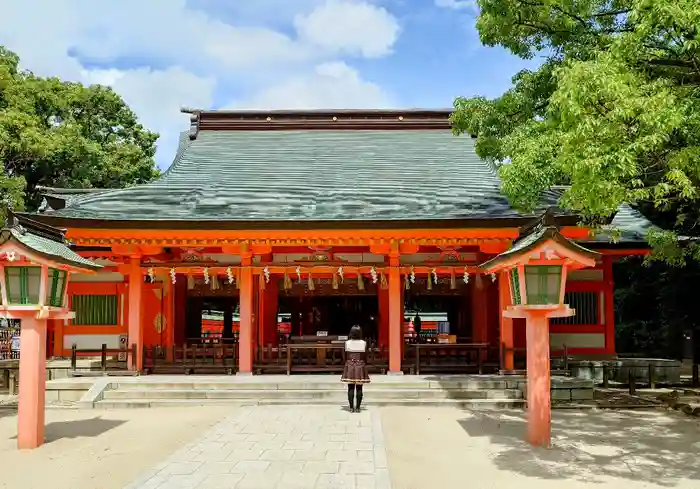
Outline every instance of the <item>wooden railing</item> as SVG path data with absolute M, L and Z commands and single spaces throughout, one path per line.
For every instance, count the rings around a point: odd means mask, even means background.
M 9 395 L 18 395 L 19 369 L 19 359 L 6 359 L 4 360 L 0 360 L 0 375 L 1 387 L 7 390 Z
M 144 347 L 143 354 L 143 363 L 144 373 L 182 373 L 186 374 L 201 373 L 218 373 L 231 375 L 237 371 L 238 365 L 238 343 L 194 344 L 189 345 L 186 343 L 180 346 L 158 346 Z
M 290 343 L 277 345 L 268 344 L 267 346 L 258 348 L 254 369 L 256 373 L 283 373 L 290 374 L 296 372 L 319 372 L 338 373 L 342 372 L 345 361 L 344 344 L 338 344 Z M 388 348 L 369 344 L 365 358 L 369 372 L 384 374 L 388 368 Z
M 488 343 L 456 343 L 454 344 L 415 344 L 407 345 L 404 354 L 403 367 L 416 374 L 427 373 L 475 373 L 482 374 L 486 366 L 493 367 L 489 361 L 489 354 L 491 349 Z
M 129 363 L 129 358 L 135 358 L 137 350 L 135 344 L 129 349 L 108 349 L 106 344 L 102 344 L 100 349 L 78 349 L 74 343 L 71 348 L 71 355 L 70 370 L 76 375 L 78 357 L 91 357 L 100 356 L 100 371 L 105 373 L 109 371 L 126 371 Z M 108 357 L 116 357 L 118 360 L 110 362 Z

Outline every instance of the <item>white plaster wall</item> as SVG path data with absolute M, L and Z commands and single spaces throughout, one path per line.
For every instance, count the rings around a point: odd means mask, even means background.
M 605 333 L 550 333 L 550 348 L 555 349 L 561 349 L 565 345 L 569 348 L 605 348 Z
M 89 282 L 93 283 L 100 282 L 124 282 L 124 276 L 117 272 L 103 272 L 92 275 L 88 274 L 71 274 L 70 278 L 70 282 Z
M 108 349 L 115 349 L 120 347 L 119 340 L 120 334 L 70 334 L 63 337 L 63 348 L 66 350 L 70 350 L 73 344 L 76 344 L 78 350 L 85 349 L 101 349 L 102 344 L 106 344 Z
M 603 270 L 595 269 L 583 269 L 579 270 L 571 271 L 567 273 L 567 281 L 603 281 Z

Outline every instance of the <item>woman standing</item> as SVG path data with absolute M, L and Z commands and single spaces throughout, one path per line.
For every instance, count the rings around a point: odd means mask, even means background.
M 360 327 L 356 325 L 350 329 L 349 338 L 345 343 L 346 361 L 341 381 L 348 384 L 348 397 L 349 407 L 351 412 L 360 412 L 360 408 L 363 396 L 363 384 L 369 383 L 370 381 L 365 361 L 366 347 L 366 343 L 363 339 L 362 331 Z

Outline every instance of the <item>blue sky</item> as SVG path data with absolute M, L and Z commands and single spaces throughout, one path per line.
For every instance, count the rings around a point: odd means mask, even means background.
M 159 167 L 167 168 L 175 151 L 178 132 L 187 129 L 187 117 L 179 113 L 180 106 L 203 108 L 291 108 L 450 107 L 455 96 L 497 96 L 509 87 L 512 75 L 524 68 L 535 68 L 539 60 L 520 60 L 501 49 L 481 47 L 475 26 L 477 10 L 471 0 L 89 0 L 25 0 L 21 2 L 1 0 L 4 15 L 0 22 L 0 43 L 19 53 L 24 67 L 45 76 L 110 85 L 129 103 L 145 126 L 160 133 L 157 158 Z

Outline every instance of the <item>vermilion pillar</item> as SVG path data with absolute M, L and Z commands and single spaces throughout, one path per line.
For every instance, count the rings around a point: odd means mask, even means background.
M 535 446 L 549 447 L 551 436 L 551 408 L 550 385 L 550 354 L 549 321 L 547 316 L 550 311 L 528 310 L 527 325 L 527 377 L 528 381 L 527 390 L 528 414 L 528 441 Z
M 498 282 L 499 292 L 500 346 L 502 352 L 501 367 L 504 370 L 514 370 L 514 358 L 512 350 L 503 352 L 503 346 L 507 349 L 512 349 L 514 345 L 513 324 L 513 319 L 504 316 L 503 312 L 511 303 L 511 299 L 509 287 L 509 278 L 507 272 L 500 272 Z
M 278 302 L 278 288 L 277 279 L 273 277 L 260 294 L 259 308 L 260 328 L 261 332 L 260 341 L 260 346 L 264 348 L 271 344 L 275 346 L 278 344 L 277 322 Z M 264 276 L 260 276 L 260 280 L 264 280 Z
M 46 320 L 27 317 L 21 319 L 20 348 L 20 381 L 19 386 L 18 435 L 18 449 L 32 449 L 42 445 L 44 441 L 45 411 L 46 361 L 46 341 L 47 327 Z
M 378 292 L 379 310 L 378 333 L 378 339 L 380 347 L 386 347 L 389 343 L 389 290 L 380 288 Z
M 614 291 L 613 268 L 612 258 L 608 256 L 603 256 L 603 272 L 604 288 L 603 297 L 605 332 L 605 349 L 608 354 L 615 354 L 615 328 L 614 305 Z
M 403 334 L 403 326 L 402 287 L 399 265 L 399 260 L 398 256 L 390 256 L 390 263 L 388 284 L 389 306 L 389 374 L 402 374 L 401 365 Z
M 477 276 L 473 283 L 471 297 L 472 319 L 472 341 L 475 343 L 485 343 L 488 339 L 487 321 L 488 299 L 485 281 L 483 280 L 481 276 Z
M 128 336 L 130 351 L 131 353 L 136 345 L 136 359 L 129 355 L 129 363 L 130 369 L 141 372 L 143 369 L 143 331 L 141 321 L 142 313 L 143 277 L 141 273 L 140 260 L 140 256 L 134 256 L 130 258 L 129 267 L 129 302 L 128 307 L 129 311 Z
M 240 305 L 239 309 L 240 317 L 239 344 L 239 374 L 252 374 L 252 364 L 253 357 L 252 353 L 253 335 L 253 271 L 250 267 L 252 260 L 252 254 L 242 254 L 241 268 L 239 276 L 239 295 Z

